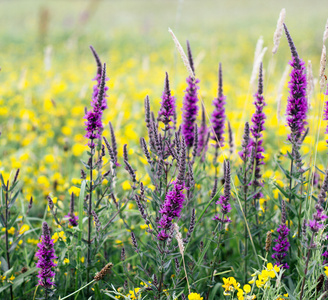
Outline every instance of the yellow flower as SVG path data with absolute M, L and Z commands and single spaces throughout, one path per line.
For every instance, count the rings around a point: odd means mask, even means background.
M 249 284 L 245 284 L 243 287 L 243 289 L 246 293 L 250 293 L 251 291 L 251 286 Z
M 83 263 L 84 263 L 85 259 L 84 257 L 81 257 L 80 261 Z
M 199 296 L 201 295 L 197 293 L 192 293 L 188 295 L 188 300 L 203 300 L 203 297 Z
M 230 277 L 227 279 L 228 278 L 223 278 L 224 285 L 221 286 L 225 289 L 224 294 L 225 295 L 230 295 L 230 292 L 232 292 L 240 287 L 240 284 L 236 281 L 234 277 Z
M 15 232 L 15 228 L 14 227 L 10 227 L 12 228 L 8 229 L 8 233 L 13 235 Z M 4 228 L 2 228 L 2 231 L 4 232 L 7 230 Z
M 8 279 L 11 281 L 13 281 L 15 278 L 15 276 L 13 275 Z
M 275 278 L 277 272 L 278 273 L 280 270 L 280 268 L 279 267 L 275 265 L 274 267 L 272 264 L 273 263 L 268 263 L 267 266 L 268 274 L 271 278 Z
M 69 263 L 69 259 L 67 258 L 64 259 L 64 264 L 68 264 Z
M 244 297 L 244 293 L 242 289 L 238 289 L 237 296 L 238 300 L 244 300 L 245 298 Z
M 23 234 L 24 233 L 30 229 L 30 226 L 26 224 L 22 225 L 22 226 L 19 231 L 19 234 Z
M 134 300 L 138 299 L 138 293 L 140 289 L 141 288 L 135 288 L 134 291 L 130 290 L 128 295 L 126 296 L 130 296 L 130 299 Z
M 59 232 L 55 232 L 52 237 L 53 241 L 54 240 L 53 242 L 55 243 L 57 242 L 59 238 L 63 240 L 65 243 L 67 238 L 65 237 L 67 236 L 65 236 L 63 231 L 60 232 L 58 233 Z

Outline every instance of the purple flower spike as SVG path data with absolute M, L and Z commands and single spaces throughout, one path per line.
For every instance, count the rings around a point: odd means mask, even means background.
M 169 85 L 169 81 L 168 74 L 166 71 L 166 75 L 164 89 L 162 97 L 161 108 L 158 114 L 158 120 L 162 121 L 166 126 L 167 125 L 171 122 L 175 120 L 173 120 L 175 113 L 175 107 L 176 109 L 175 102 L 176 100 L 174 96 L 171 95 L 171 91 Z
M 216 203 L 217 204 L 221 206 L 221 208 L 222 218 L 219 214 L 214 217 L 213 220 L 217 220 L 222 223 L 227 223 L 231 222 L 231 219 L 227 216 L 226 218 L 226 216 L 231 210 L 231 206 L 229 202 L 230 201 L 231 189 L 231 175 L 230 162 L 225 160 L 224 165 L 224 177 L 225 181 L 224 186 L 224 193 Z
M 286 211 L 284 199 L 281 204 L 281 223 L 278 228 L 277 231 L 279 235 L 277 240 L 276 238 L 275 240 L 276 244 L 273 248 L 274 252 L 276 253 L 272 254 L 272 258 L 276 260 L 275 265 L 277 265 L 283 268 L 288 269 L 289 269 L 289 265 L 285 262 L 284 263 L 284 259 L 287 255 L 287 254 L 290 244 L 288 241 L 288 234 L 290 230 L 286 225 Z
M 214 110 L 212 114 L 211 121 L 213 128 L 213 130 L 211 138 L 215 141 L 216 141 L 216 145 L 214 145 L 218 148 L 224 146 L 224 133 L 226 116 L 225 113 L 225 106 L 224 108 L 226 98 L 223 94 L 222 70 L 222 66 L 220 62 L 219 67 L 219 72 L 218 93 L 218 97 L 213 100 L 213 102 Z
M 307 225 L 313 233 L 317 233 L 320 229 L 324 227 L 323 223 L 328 217 L 325 213 L 324 215 L 324 210 L 323 205 L 325 201 L 328 189 L 328 171 L 326 171 L 326 173 L 323 184 L 320 191 L 318 198 L 318 201 L 315 206 L 316 211 L 313 215 L 313 219 L 309 221 Z
M 289 95 L 287 101 L 287 108 L 286 113 L 288 126 L 290 127 L 291 131 L 291 135 L 288 136 L 288 140 L 294 137 L 297 139 L 305 132 L 305 125 L 307 125 L 306 119 L 307 115 L 308 107 L 306 96 L 306 88 L 307 84 L 306 77 L 306 69 L 304 61 L 301 59 L 299 57 L 292 39 L 285 24 L 284 25 L 285 31 L 290 48 L 292 56 L 292 61 L 291 59 L 290 64 L 293 68 L 290 75 L 291 79 L 289 82 Z
M 38 261 L 36 265 L 37 268 L 40 268 L 39 273 L 37 277 L 39 278 L 38 285 L 39 285 L 47 289 L 51 288 L 54 284 L 53 279 L 55 275 L 51 268 L 57 266 L 52 260 L 58 258 L 55 254 L 54 245 L 53 241 L 50 236 L 50 230 L 48 225 L 45 221 L 42 226 L 42 230 L 41 243 L 38 244 L 39 249 L 34 256 L 38 257 Z
M 185 199 L 185 195 L 183 193 L 185 187 L 184 183 L 179 180 L 173 181 L 173 189 L 167 192 L 165 200 L 163 205 L 159 212 L 162 215 L 158 227 L 162 229 L 159 234 L 157 238 L 160 240 L 166 240 L 168 237 L 167 231 L 171 228 L 172 222 L 175 219 L 180 219 L 181 213 Z
M 198 141 L 197 156 L 200 156 L 202 153 L 202 161 L 204 160 L 207 149 L 207 143 L 208 129 L 206 123 L 205 109 L 203 103 L 202 106 L 202 118 L 201 125 L 198 131 L 199 140 Z
M 194 140 L 194 124 L 196 120 L 198 113 L 199 108 L 197 104 L 198 100 L 198 95 L 197 91 L 199 88 L 197 84 L 199 83 L 199 79 L 194 79 L 189 76 L 186 80 L 188 85 L 185 91 L 185 94 L 183 102 L 182 115 L 183 122 L 182 123 L 182 134 L 183 134 L 188 148 L 192 147 Z M 187 40 L 188 55 L 189 63 L 194 73 L 193 60 L 189 43 Z
M 71 196 L 70 207 L 70 211 L 68 215 L 64 217 L 69 218 L 69 225 L 73 227 L 78 225 L 78 216 L 75 215 L 74 210 L 74 193 L 72 193 Z
M 263 79 L 262 64 L 261 62 L 259 71 L 258 88 L 258 92 L 254 95 L 255 99 L 254 103 L 256 110 L 252 117 L 252 125 L 250 129 L 253 138 L 250 141 L 250 154 L 254 148 L 255 153 L 254 157 L 255 163 L 255 178 L 252 184 L 256 190 L 263 185 L 261 178 L 262 177 L 261 172 L 260 166 L 264 165 L 263 156 L 264 151 L 263 144 L 262 133 L 265 129 L 264 125 L 266 117 L 263 111 L 263 107 L 266 106 L 263 95 Z M 263 197 L 263 193 L 259 191 L 252 197 L 258 200 Z
M 93 140 L 100 138 L 103 130 L 102 118 L 103 110 L 107 107 L 106 100 L 107 95 L 106 92 L 109 88 L 105 86 L 106 81 L 108 80 L 106 76 L 106 64 L 104 64 L 101 77 L 101 81 L 99 86 L 99 90 L 96 91 L 96 97 L 93 97 L 91 102 L 92 110 L 86 112 L 85 119 L 87 120 L 85 123 L 87 133 L 85 135 L 86 138 L 90 139 L 89 144 L 90 149 L 95 147 Z M 95 90 L 93 94 L 95 96 Z

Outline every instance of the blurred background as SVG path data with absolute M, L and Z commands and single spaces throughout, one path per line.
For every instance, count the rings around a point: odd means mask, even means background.
M 227 96 L 226 112 L 233 128 L 238 149 L 241 125 L 253 114 L 252 97 L 254 90 L 249 83 L 253 67 L 256 42 L 262 36 L 267 51 L 264 57 L 265 98 L 268 103 L 266 110 L 268 118 L 265 136 L 267 154 L 283 148 L 287 133 L 283 119 L 287 96 L 287 81 L 283 82 L 284 86 L 281 108 L 282 121 L 277 120 L 277 90 L 290 57 L 287 41 L 283 35 L 277 54 L 272 56 L 273 36 L 281 9 L 286 7 L 286 22 L 300 55 L 305 62 L 312 61 L 314 76 L 318 76 L 323 33 L 328 15 L 325 1 L 290 0 L 286 1 L 237 0 L 231 1 L 197 0 L 64 0 L 0 0 L 0 130 L 2 134 L 0 141 L 0 154 L 5 158 L 0 165 L 2 170 L 9 173 L 12 168 L 22 168 L 27 193 L 31 195 L 34 189 L 43 196 L 49 193 L 49 187 L 53 187 L 53 193 L 68 195 L 69 182 L 79 175 L 80 158 L 86 150 L 84 136 L 84 107 L 90 107 L 93 79 L 96 73 L 96 66 L 88 45 L 94 46 L 103 62 L 107 62 L 109 79 L 109 109 L 104 113 L 105 123 L 113 122 L 121 149 L 123 144 L 128 143 L 131 152 L 140 152 L 139 138 L 147 133 L 143 122 L 143 100 L 148 93 L 155 113 L 159 108 L 166 70 L 169 74 L 172 90 L 177 99 L 177 107 L 180 112 L 188 74 L 176 50 L 168 29 L 172 29 L 185 49 L 187 38 L 191 45 L 196 67 L 196 75 L 200 80 L 200 93 L 208 113 L 212 111 L 212 102 L 217 93 L 217 70 L 219 61 L 223 64 L 224 92 Z M 315 124 L 318 113 L 316 90 L 309 119 Z M 309 131 L 308 145 L 313 144 L 314 132 Z M 323 139 L 318 151 L 325 151 Z M 106 126 L 105 135 L 110 134 Z

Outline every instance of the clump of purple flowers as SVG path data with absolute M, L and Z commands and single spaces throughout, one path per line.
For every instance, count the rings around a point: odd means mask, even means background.
M 263 81 L 262 64 L 261 62 L 259 71 L 258 88 L 258 92 L 254 95 L 255 99 L 254 103 L 256 110 L 252 117 L 252 125 L 250 129 L 253 138 L 251 139 L 249 144 L 250 150 L 250 154 L 254 148 L 254 156 L 255 166 L 254 164 L 255 171 L 254 180 L 252 184 L 255 190 L 264 185 L 261 181 L 261 171 L 260 166 L 264 164 L 263 157 L 264 149 L 262 145 L 263 143 L 263 135 L 262 133 L 265 129 L 264 125 L 266 117 L 263 111 L 263 107 L 266 106 L 263 95 Z M 263 197 L 263 193 L 259 191 L 252 197 L 255 199 L 259 199 Z
M 101 71 L 101 75 L 99 75 L 99 64 L 98 69 L 96 77 L 97 83 L 94 87 L 93 95 L 91 103 L 92 110 L 86 112 L 85 119 L 87 120 L 85 123 L 87 133 L 85 135 L 86 138 L 90 139 L 89 144 L 88 144 L 90 148 L 95 148 L 94 139 L 100 139 L 102 134 L 103 129 L 102 118 L 103 111 L 107 106 L 106 97 L 109 97 L 105 92 L 109 89 L 104 85 L 108 79 L 106 76 L 106 65 L 105 63 Z
M 285 24 L 284 25 L 285 31 L 290 48 L 292 56 L 292 61 L 291 59 L 290 64 L 293 68 L 290 75 L 291 79 L 289 82 L 289 96 L 287 100 L 287 108 L 286 112 L 287 118 L 287 123 L 291 130 L 291 136 L 289 136 L 289 139 L 296 140 L 305 132 L 306 118 L 307 117 L 308 105 L 306 97 L 306 89 L 307 85 L 306 76 L 306 69 L 304 61 L 301 59 L 299 57 L 292 39 Z
M 170 231 L 172 225 L 172 221 L 180 218 L 183 205 L 185 201 L 186 195 L 183 193 L 185 188 L 186 155 L 186 147 L 185 140 L 182 138 L 181 154 L 179 158 L 179 172 L 177 178 L 177 180 L 173 181 L 173 189 L 167 192 L 163 205 L 159 211 L 162 216 L 161 217 L 158 228 L 162 229 L 159 233 L 157 237 L 160 240 L 165 241 L 169 236 L 167 231 Z
M 185 199 L 185 195 L 183 192 L 185 188 L 184 183 L 180 183 L 177 181 L 173 181 L 173 189 L 167 192 L 164 204 L 163 205 L 159 212 L 162 216 L 159 222 L 159 226 L 158 227 L 162 229 L 159 234 L 158 237 L 159 240 L 165 240 L 169 237 L 166 231 L 170 229 L 172 224 L 172 220 L 180 217 L 183 206 Z
M 72 193 L 71 196 L 70 206 L 70 210 L 68 215 L 65 217 L 69 218 L 69 225 L 73 226 L 73 227 L 78 225 L 78 216 L 75 215 L 74 210 L 74 193 Z
M 227 216 L 226 216 L 231 210 L 231 206 L 229 202 L 230 201 L 231 193 L 231 172 L 230 163 L 228 160 L 224 161 L 224 181 L 225 179 L 224 188 L 224 193 L 216 203 L 217 204 L 221 206 L 221 210 L 222 216 L 219 214 L 214 217 L 213 220 L 217 220 L 222 223 L 227 223 L 231 222 L 231 219 Z
M 171 90 L 170 90 L 168 74 L 166 71 L 166 75 L 164 89 L 162 97 L 161 108 L 158 114 L 158 120 L 162 121 L 166 126 L 171 122 L 174 121 L 173 119 L 175 115 L 175 107 L 176 109 L 175 101 L 176 101 L 175 97 L 171 95 Z
M 322 186 L 318 197 L 318 201 L 315 206 L 316 212 L 312 215 L 313 219 L 309 221 L 307 225 L 313 233 L 317 233 L 320 229 L 324 227 L 323 223 L 328 217 L 325 213 L 324 215 L 324 210 L 323 205 L 326 198 L 327 193 L 328 189 L 328 179 L 327 172 Z
M 202 117 L 201 124 L 198 130 L 198 137 L 199 137 L 198 141 L 197 152 L 197 156 L 201 156 L 202 154 L 202 159 L 200 160 L 204 161 L 205 160 L 205 156 L 207 149 L 208 141 L 209 137 L 208 128 L 206 124 L 206 120 L 205 111 L 204 105 L 202 105 Z
M 215 142 L 216 140 L 216 147 L 219 148 L 224 146 L 224 133 L 226 116 L 225 113 L 225 106 L 224 108 L 226 98 L 223 94 L 222 70 L 221 62 L 219 65 L 219 72 L 218 93 L 218 97 L 213 100 L 214 110 L 212 114 L 211 121 L 213 128 L 212 137 L 211 137 Z
M 199 83 L 199 79 L 195 79 L 190 76 L 186 80 L 188 85 L 185 91 L 185 94 L 183 102 L 182 115 L 183 122 L 182 123 L 182 133 L 185 139 L 187 147 L 190 148 L 193 146 L 194 138 L 194 126 L 198 113 L 199 108 L 197 104 L 198 100 L 197 90 L 200 88 L 196 85 Z M 188 55 L 189 63 L 194 74 L 194 68 L 192 55 L 189 43 L 187 40 Z
M 38 259 L 36 266 L 38 268 L 40 268 L 38 276 L 39 279 L 38 284 L 46 289 L 50 289 L 54 284 L 53 279 L 55 275 L 51 268 L 57 266 L 52 260 L 58 258 L 55 254 L 54 245 L 53 240 L 51 239 L 49 226 L 45 221 L 42 226 L 42 230 L 41 243 L 38 244 L 39 249 L 35 255 Z
M 276 244 L 273 248 L 274 252 L 276 253 L 272 254 L 272 258 L 276 260 L 275 265 L 277 265 L 283 268 L 288 269 L 289 269 L 289 265 L 285 262 L 284 263 L 284 259 L 287 255 L 287 254 L 290 244 L 288 241 L 288 234 L 290 230 L 286 225 L 286 211 L 284 199 L 281 204 L 281 223 L 278 228 L 277 233 L 279 234 L 277 239 L 275 239 Z

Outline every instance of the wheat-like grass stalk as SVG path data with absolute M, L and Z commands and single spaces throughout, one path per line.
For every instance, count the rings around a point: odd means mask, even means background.
M 169 30 L 168 30 L 172 37 L 176 47 L 181 56 L 182 60 L 184 64 L 187 69 L 188 72 L 191 77 L 191 78 L 195 79 L 195 77 L 194 72 L 193 72 L 189 63 L 189 61 L 180 43 L 171 29 L 169 27 Z
M 182 238 L 182 237 L 179 226 L 178 227 L 177 223 L 174 223 L 173 226 L 174 226 L 175 234 L 175 238 L 177 239 L 178 245 L 180 252 L 180 253 L 182 257 L 184 270 L 185 271 L 185 275 L 189 292 L 190 295 L 190 291 L 191 293 L 190 287 L 186 270 L 184 257 L 184 253 L 185 249 L 184 244 Z
M 320 70 L 319 74 L 320 82 L 320 89 L 323 90 L 325 86 L 325 71 L 327 59 L 326 54 L 326 49 L 325 45 L 323 45 L 322 50 L 321 58 L 320 63 Z
M 325 42 L 328 38 L 328 18 L 325 26 L 325 29 L 323 35 L 323 43 L 325 43 Z
M 283 24 L 285 20 L 286 12 L 285 8 L 283 8 L 280 13 L 277 23 L 277 26 L 275 31 L 274 34 L 273 38 L 274 46 L 272 50 L 273 55 L 274 54 L 277 52 L 281 37 L 283 33 Z
M 277 93 L 278 97 L 277 98 L 277 103 L 278 101 L 280 96 L 281 98 L 283 90 L 283 89 L 289 73 L 290 69 L 290 65 L 288 64 L 287 64 L 281 78 L 280 82 L 278 86 Z M 280 117 L 280 114 L 279 115 Z
M 308 99 L 308 106 L 310 109 L 311 105 L 311 101 L 312 95 L 314 91 L 314 80 L 312 66 L 311 60 L 308 61 L 307 70 L 307 88 L 306 92 Z

